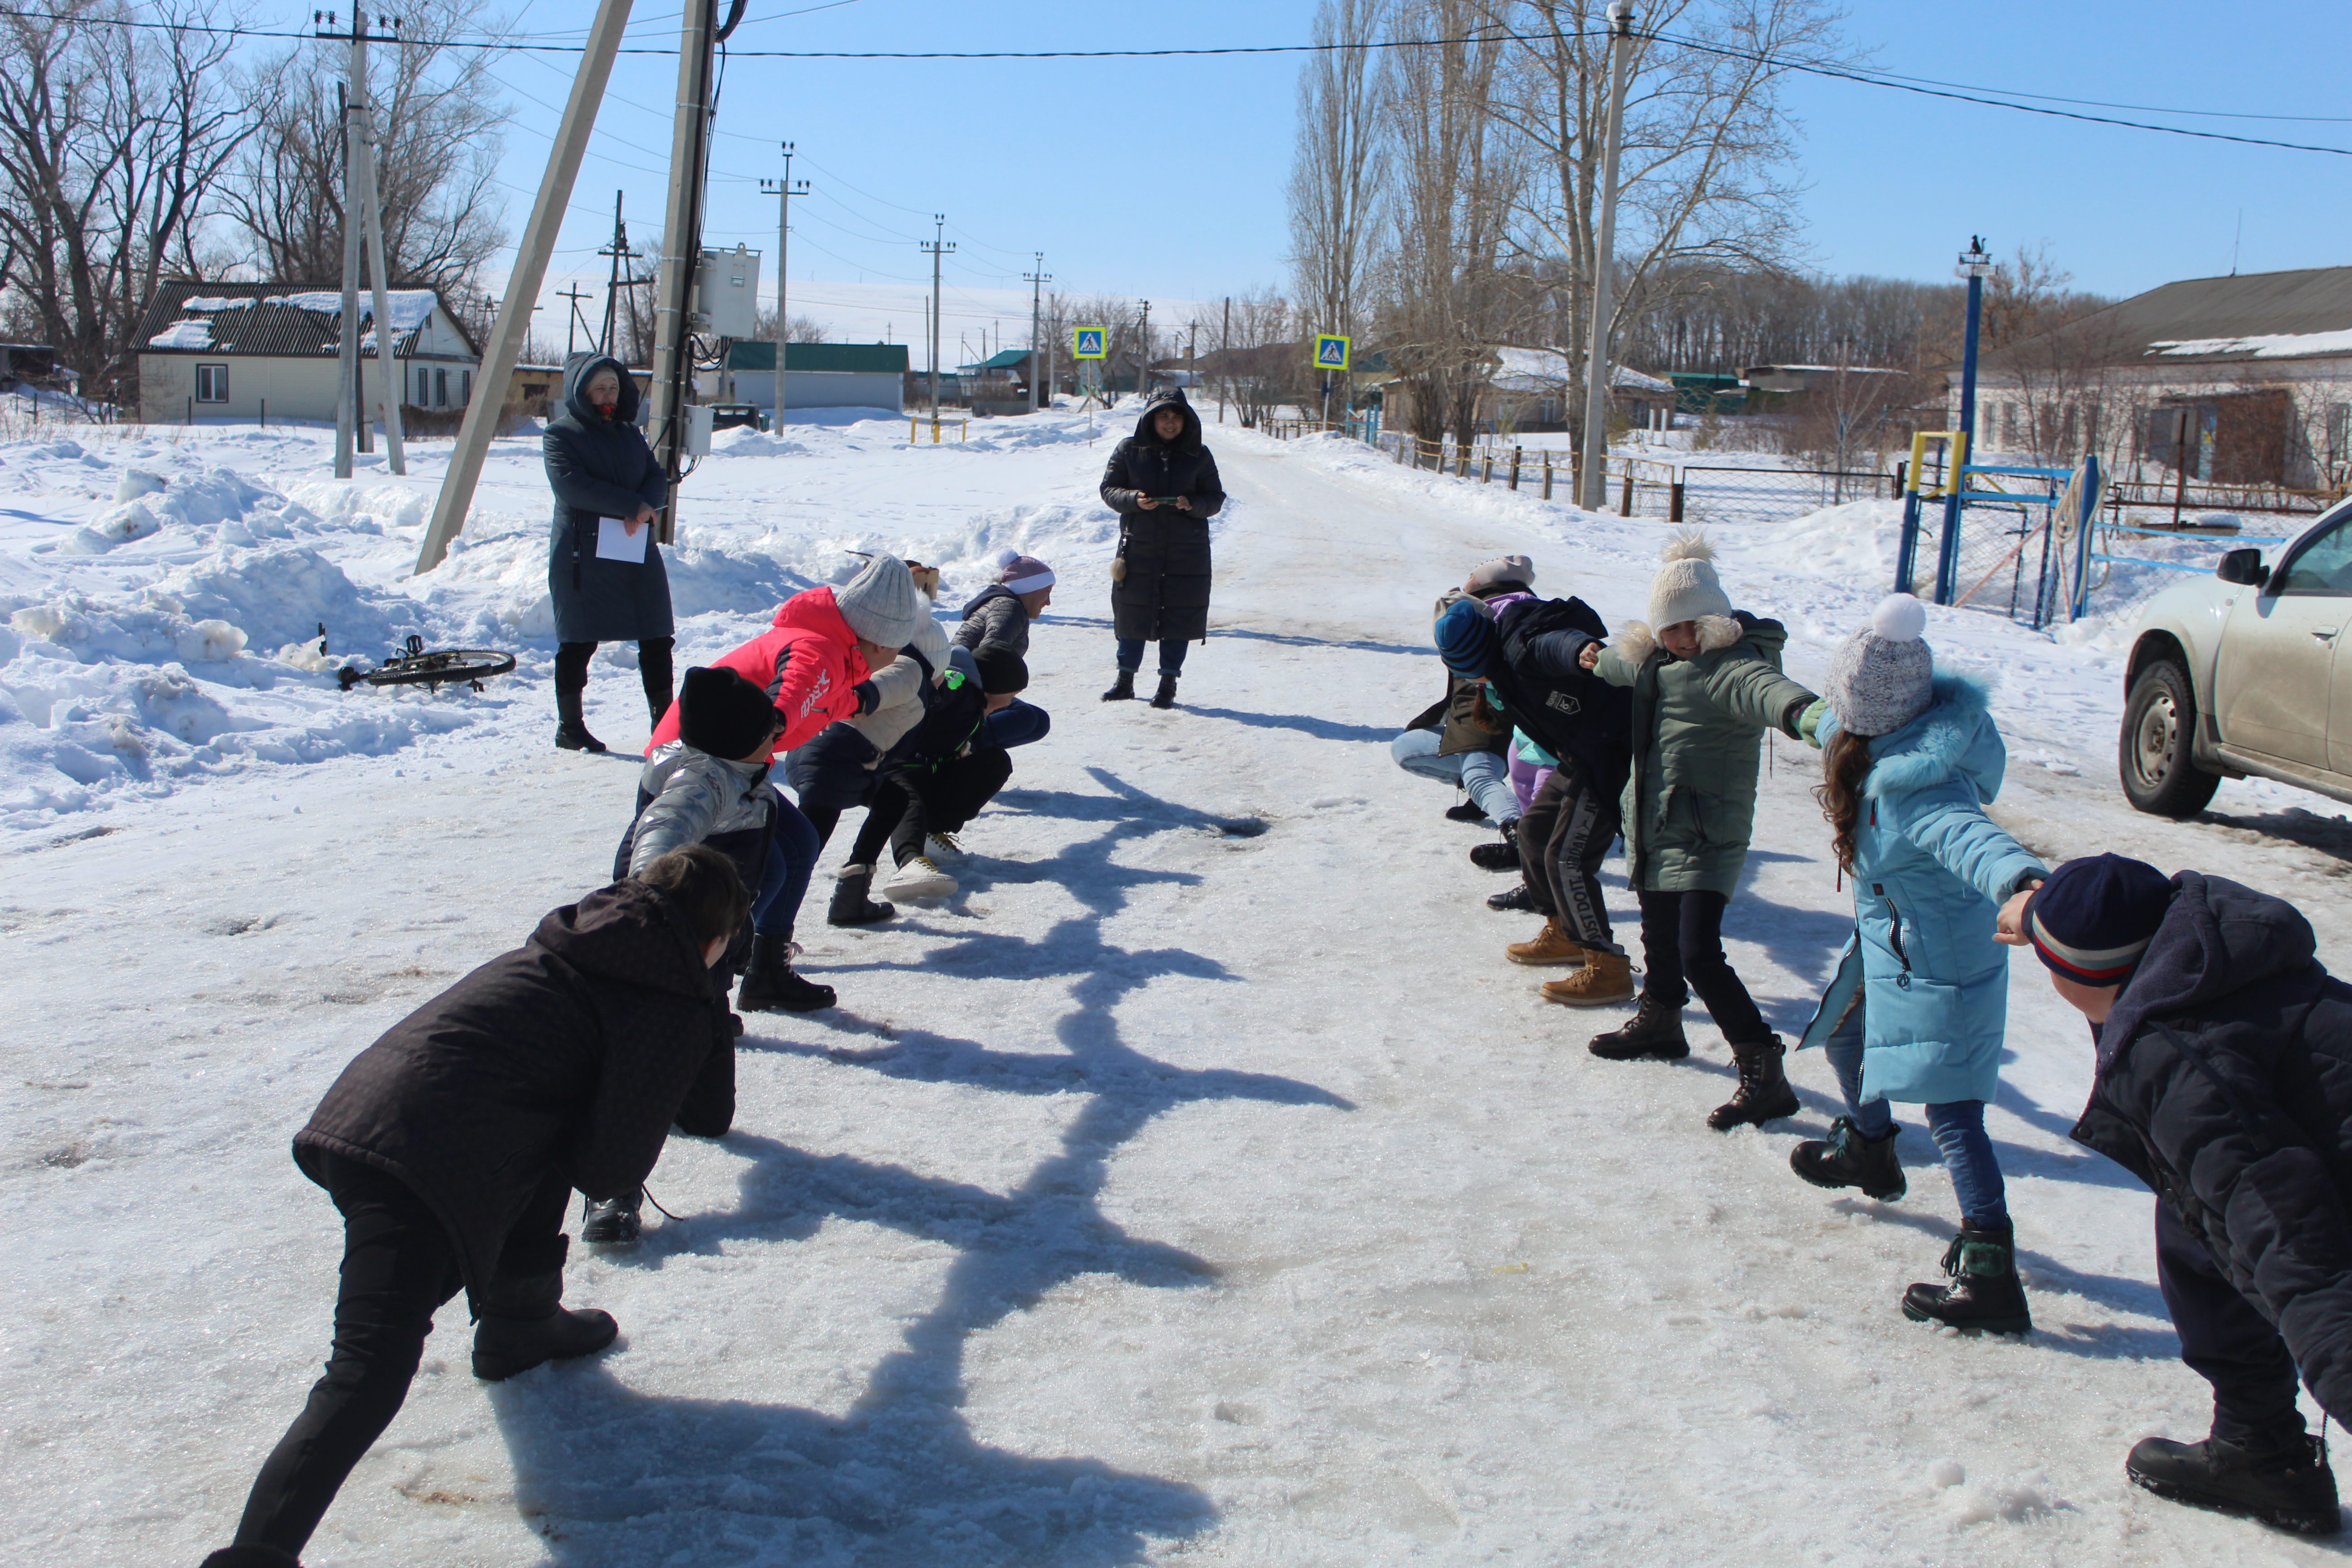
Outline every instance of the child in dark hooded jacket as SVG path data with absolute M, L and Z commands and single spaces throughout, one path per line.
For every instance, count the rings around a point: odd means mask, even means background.
M 2089 1020 L 2095 1054 L 2092 1090 L 2072 1137 L 2119 1163 L 2155 1192 L 2157 1277 L 2186 1363 L 2213 1386 L 2210 1435 L 2194 1445 L 2149 1436 L 2129 1452 L 2128 1479 L 2159 1495 L 2314 1535 L 2341 1527 L 2335 1479 L 2297 1405 L 2297 1374 L 2326 1414 L 2352 1425 L 2352 988 L 2323 967 L 2310 922 L 2284 900 L 2223 879 L 2184 870 L 2170 878 L 2141 861 L 2105 854 L 2069 861 L 2002 910 L 2002 940 L 2032 946 L 2059 994 Z
M 483 965 L 393 1027 L 344 1068 L 293 1144 L 296 1164 L 331 1195 L 346 1228 L 331 1357 L 300 1415 L 262 1466 L 231 1546 L 208 1555 L 205 1568 L 291 1568 L 344 1480 L 397 1413 L 416 1371 L 435 1312 L 462 1289 L 475 1312 L 474 1375 L 493 1381 L 610 1345 L 618 1331 L 610 1315 L 561 1307 L 568 1239 L 561 1229 L 572 1190 L 607 1198 L 637 1189 L 658 1158 L 671 1124 L 703 1137 L 725 1133 L 734 1110 L 732 1035 L 707 976 L 748 912 L 748 895 L 725 856 L 699 845 L 659 858 L 639 878 L 619 882 L 547 915 L 526 944 Z

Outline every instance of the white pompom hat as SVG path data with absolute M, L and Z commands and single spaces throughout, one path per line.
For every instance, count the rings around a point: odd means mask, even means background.
M 1842 644 L 1831 663 L 1823 695 L 1841 729 L 1865 737 L 1886 735 L 1905 727 L 1924 713 L 1932 702 L 1933 652 L 1923 637 L 1926 622 L 1925 606 L 1910 594 L 1887 595 L 1874 610 L 1871 623 Z
M 1050 567 L 1037 558 L 1007 548 L 999 551 L 993 559 L 998 573 L 997 581 L 1017 595 L 1054 585 L 1057 579 Z
M 1649 624 L 1653 631 L 1712 616 L 1727 616 L 1733 614 L 1733 605 L 1721 584 L 1715 567 L 1713 545 L 1698 531 L 1687 531 L 1678 534 L 1663 552 L 1661 567 L 1653 581 L 1648 602 Z

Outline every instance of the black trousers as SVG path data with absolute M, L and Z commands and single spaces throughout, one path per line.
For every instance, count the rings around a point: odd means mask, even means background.
M 871 865 L 887 838 L 898 866 L 923 851 L 926 834 L 960 832 L 1008 782 L 1013 764 L 1009 752 L 998 747 L 975 745 L 967 752 L 935 768 L 909 767 L 888 770 L 876 791 L 872 806 L 854 845 L 849 863 Z
M 2213 1386 L 2214 1413 L 2211 1432 L 2214 1436 L 2239 1440 L 2261 1433 L 2306 1430 L 2296 1404 L 2297 1370 L 2278 1330 L 2229 1281 L 2205 1246 L 2160 1199 L 2156 1218 L 2158 1284 L 2179 1341 L 2183 1361 Z
M 673 695 L 673 637 L 640 639 L 637 643 L 641 682 L 654 723 L 657 724 L 666 712 Z M 587 683 L 590 662 L 598 642 L 559 642 L 555 665 L 555 687 L 559 695 L 583 690 Z
M 305 1407 L 262 1465 L 234 1540 L 238 1545 L 266 1545 L 298 1557 L 349 1474 L 395 1415 L 414 1378 L 435 1312 L 464 1287 L 457 1255 L 447 1232 L 420 1197 L 402 1182 L 362 1163 L 330 1154 L 320 1156 L 321 1174 L 346 1226 L 331 1355 Z M 562 1258 L 562 1226 L 571 1192 L 567 1183 L 551 1175 L 509 1233 L 499 1267 L 503 1273 L 541 1273 Z
M 1519 820 L 1517 841 L 1523 873 L 1535 905 L 1584 947 L 1612 951 L 1616 948 L 1599 876 L 1600 868 L 1621 827 L 1617 794 L 1596 788 L 1590 769 L 1570 759 L 1554 768 Z
M 1639 892 L 1645 967 L 1643 995 L 1675 1010 L 1685 1006 L 1695 990 L 1729 1044 L 1762 1043 L 1770 1033 L 1753 1000 L 1727 960 L 1721 940 L 1722 919 L 1729 900 L 1726 895 L 1713 891 L 1656 892 Z

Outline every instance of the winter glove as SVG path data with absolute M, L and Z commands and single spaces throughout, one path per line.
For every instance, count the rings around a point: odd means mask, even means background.
M 1828 710 L 1827 700 L 1816 699 L 1799 714 L 1794 728 L 1796 735 L 1819 750 L 1822 743 L 1818 733 L 1821 723 Z
M 876 711 L 880 703 L 880 694 L 875 682 L 871 679 L 856 684 L 852 689 L 857 700 L 856 712 L 858 716 L 866 716 Z

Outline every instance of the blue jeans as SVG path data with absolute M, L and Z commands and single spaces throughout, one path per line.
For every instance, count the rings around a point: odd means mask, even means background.
M 987 716 L 985 722 L 985 737 L 988 742 L 1001 749 L 1008 749 L 1032 743 L 1044 738 L 1050 731 L 1050 716 L 1045 710 L 1016 698 L 1005 707 Z
M 1980 1228 L 2005 1229 L 2011 1224 L 2005 1204 L 2004 1182 L 1983 1123 L 1984 1101 L 1964 1100 L 1925 1105 L 1928 1131 L 1946 1163 L 1964 1225 Z M 1885 1099 L 1862 1101 L 1864 1005 L 1857 1005 L 1825 1045 L 1825 1053 L 1837 1077 L 1848 1108 L 1863 1135 L 1874 1141 L 1895 1129 L 1894 1116 Z
M 1182 668 L 1189 644 L 1183 640 L 1167 639 L 1160 642 L 1160 658 L 1159 672 L 1165 677 L 1179 674 Z M 1139 671 L 1147 638 L 1117 638 L 1117 668 L 1130 674 Z
M 1442 736 L 1435 731 L 1410 730 L 1400 733 L 1391 743 L 1391 760 L 1410 773 L 1460 786 L 1498 824 L 1517 820 L 1521 815 L 1520 805 L 1508 779 L 1506 756 L 1487 752 L 1463 752 L 1442 757 L 1437 754 Z
M 790 937 L 799 908 L 810 884 L 821 847 L 817 831 L 798 808 L 778 797 L 774 803 L 774 822 L 760 886 L 754 892 L 752 929 L 756 935 Z

